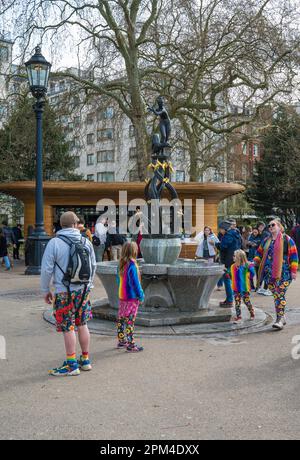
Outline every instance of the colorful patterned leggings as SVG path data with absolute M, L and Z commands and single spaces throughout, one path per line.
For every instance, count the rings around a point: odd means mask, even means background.
M 250 300 L 250 295 L 247 291 L 246 293 L 234 293 L 235 303 L 236 312 L 236 316 L 239 317 L 241 316 L 241 307 L 242 299 L 251 314 L 253 311 L 253 307 Z
M 286 292 L 290 284 L 290 281 L 284 281 L 280 280 L 282 281 L 277 281 L 269 282 L 268 287 L 271 292 L 272 292 L 274 300 L 277 317 L 277 318 L 281 318 L 283 317 L 285 313 L 286 303 Z
M 117 324 L 117 328 L 118 340 L 122 343 L 127 342 L 129 346 L 134 346 L 134 326 L 139 304 L 139 300 L 132 300 L 130 301 L 120 301 L 118 317 Z

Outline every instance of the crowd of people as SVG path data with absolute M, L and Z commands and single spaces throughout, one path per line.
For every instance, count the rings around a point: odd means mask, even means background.
M 98 220 L 93 232 L 86 227 L 83 219 L 69 210 L 61 215 L 59 228 L 55 228 L 55 237 L 50 240 L 44 252 L 41 269 L 41 286 L 45 302 L 52 305 L 58 333 L 63 332 L 65 346 L 66 358 L 62 366 L 49 370 L 50 375 L 59 376 L 73 376 L 92 369 L 89 356 L 90 336 L 87 323 L 91 317 L 91 306 L 89 296 L 96 270 L 96 264 L 104 259 L 105 252 L 109 252 L 109 259 L 118 261 L 118 281 L 119 309 L 117 321 L 117 348 L 132 353 L 143 351 L 143 347 L 137 345 L 134 338 L 134 326 L 139 304 L 145 299 L 137 260 L 140 255 L 140 249 L 137 243 L 141 241 L 142 232 L 140 219 L 135 219 L 139 228 L 135 241 L 129 241 L 119 233 L 116 221 L 103 217 Z M 262 294 L 273 296 L 276 314 L 275 329 L 282 330 L 285 325 L 286 293 L 291 283 L 297 277 L 300 236 L 300 221 L 295 225 L 289 237 L 279 219 L 272 219 L 267 226 L 261 222 L 253 229 L 249 226 L 238 228 L 235 220 L 230 219 L 220 222 L 219 231 L 217 236 L 208 225 L 195 237 L 198 243 L 196 258 L 206 259 L 208 263 L 218 262 L 224 265 L 224 273 L 218 284 L 218 290 L 224 285 L 226 296 L 225 300 L 220 303 L 220 307 L 230 308 L 235 307 L 233 322 L 237 324 L 242 321 L 242 301 L 247 306 L 250 321 L 255 318 L 255 310 L 251 299 L 252 291 Z M 4 221 L 0 230 L 0 254 L 7 271 L 11 268 L 10 251 L 15 259 L 19 259 L 19 249 L 22 238 L 22 229 L 20 225 L 12 228 Z M 78 361 L 76 357 L 76 338 L 75 329 L 77 329 L 81 353 Z M 52 281 L 55 289 L 53 294 L 50 285 Z M 136 210 L 135 218 L 139 216 L 140 211 Z
M 292 281 L 296 279 L 298 267 L 298 255 L 300 248 L 300 220 L 292 230 L 291 236 L 287 235 L 284 228 L 279 219 L 273 219 L 267 227 L 262 221 L 253 229 L 249 226 L 238 228 L 235 220 L 229 219 L 220 223 L 219 228 L 219 233 L 217 237 L 209 227 L 205 227 L 203 232 L 199 233 L 196 237 L 198 243 L 196 257 L 205 259 L 210 262 L 219 260 L 225 267 L 224 273 L 218 284 L 218 290 L 224 285 L 226 296 L 225 300 L 220 303 L 220 307 L 232 308 L 235 304 L 236 315 L 232 320 L 237 324 L 242 321 L 241 308 L 242 300 L 249 311 L 251 321 L 255 318 L 255 312 L 251 302 L 251 292 L 255 291 L 259 294 L 273 296 L 276 314 L 276 320 L 272 327 L 278 330 L 282 330 L 286 323 L 285 315 L 286 305 L 286 293 Z

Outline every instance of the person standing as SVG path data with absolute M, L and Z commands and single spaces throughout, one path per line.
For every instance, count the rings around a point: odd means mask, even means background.
M 138 252 L 138 248 L 136 242 L 127 242 L 122 246 L 121 258 L 119 264 L 118 273 L 119 295 L 119 307 L 117 325 L 117 329 L 118 341 L 117 348 L 126 348 L 126 351 L 131 353 L 143 351 L 143 347 L 137 346 L 134 339 L 134 325 L 140 302 L 143 302 L 144 298 L 144 293 L 141 284 L 141 278 L 138 266 L 136 260 Z
M 20 224 L 16 225 L 18 226 L 13 227 L 13 231 L 15 239 L 15 244 L 13 250 L 13 258 L 17 260 L 20 260 L 19 253 L 20 246 L 21 244 L 20 240 L 24 239 L 23 238 L 22 229 L 22 225 Z
M 249 243 L 248 241 L 249 249 L 248 260 L 252 262 L 255 256 L 257 250 L 261 242 L 261 238 L 259 234 L 259 232 L 257 228 L 253 228 L 252 232 L 249 238 Z
M 265 223 L 263 222 L 258 222 L 257 226 L 259 233 L 260 240 L 260 244 L 261 244 L 269 238 L 270 238 L 271 234 L 268 230 Z M 272 294 L 268 287 L 267 283 L 264 281 L 259 285 L 257 285 L 257 294 L 268 296 L 272 296 Z
M 211 262 L 213 262 L 217 253 L 216 249 L 216 245 L 220 243 L 220 242 L 216 235 L 215 235 L 210 227 L 204 227 L 204 231 L 199 233 L 195 238 L 198 243 L 199 243 L 196 252 L 196 257 L 202 258 Z
M 293 228 L 291 232 L 291 238 L 295 241 L 298 253 L 299 255 L 300 253 L 300 217 L 297 218 L 297 223 Z
M 80 232 L 83 237 L 88 238 L 89 241 L 92 242 L 92 235 L 91 231 L 87 228 L 85 226 L 85 221 L 83 217 L 79 217 L 79 221 L 77 227 L 78 228 Z
M 221 263 L 225 265 L 225 271 L 223 276 L 223 280 L 225 288 L 226 293 L 226 297 L 225 301 L 219 303 L 221 307 L 229 308 L 233 306 L 233 294 L 230 275 L 230 268 L 234 261 L 233 260 L 234 252 L 239 249 L 241 249 L 241 237 L 239 231 L 232 227 L 232 222 L 227 221 L 223 221 L 219 226 L 220 231 L 223 235 L 220 245 L 220 257 Z
M 106 243 L 108 227 L 105 225 L 107 221 L 108 220 L 104 217 L 100 217 L 98 222 L 95 227 L 95 231 L 93 239 L 93 245 L 97 262 L 102 262 L 104 254 L 106 247 Z
M 243 229 L 241 236 L 242 238 L 242 248 L 244 252 L 245 252 L 247 257 L 249 256 L 249 240 L 252 230 L 251 226 L 245 226 Z
M 4 261 L 6 269 L 4 270 L 8 271 L 12 268 L 11 267 L 10 261 L 8 255 L 7 244 L 6 239 L 3 233 L 3 231 L 0 227 L 0 258 Z
M 256 252 L 259 246 L 261 241 L 261 237 L 259 236 L 259 232 L 257 228 L 254 228 L 249 238 L 249 243 L 248 241 L 249 247 L 248 261 L 253 262 Z M 256 291 L 255 285 L 253 279 L 251 279 L 251 289 L 255 291 Z M 256 277 L 258 277 L 258 268 L 259 267 L 255 266 Z
M 16 241 L 15 236 L 13 230 L 9 225 L 8 227 L 8 223 L 5 219 L 2 223 L 3 236 L 6 238 L 7 248 L 7 256 L 10 260 L 10 264 L 12 268 L 13 266 L 13 262 L 12 264 L 10 250 L 12 248 L 14 249 L 16 245 Z
M 89 296 L 95 274 L 96 266 L 95 256 L 92 245 L 88 239 L 81 236 L 80 232 L 77 228 L 78 218 L 73 212 L 69 211 L 62 214 L 60 218 L 61 230 L 48 242 L 42 259 L 41 270 L 41 288 L 46 304 L 53 304 L 53 314 L 55 318 L 57 332 L 63 332 L 66 355 L 66 360 L 62 366 L 50 370 L 49 374 L 53 376 L 76 376 L 80 374 L 80 369 L 87 372 L 92 368 L 89 357 L 90 335 L 87 324 L 91 317 L 91 307 Z M 78 363 L 76 357 L 76 339 L 75 328 L 77 328 L 79 341 L 82 352 Z M 54 296 L 49 288 L 52 279 L 55 290 Z M 76 256 L 76 267 L 70 267 L 70 260 L 72 264 Z M 71 273 L 80 265 L 80 273 Z M 77 281 L 70 277 L 70 273 L 77 278 Z
M 126 241 L 127 241 L 125 236 L 119 234 L 119 230 L 116 225 L 116 221 L 112 221 L 108 228 L 106 245 L 110 248 L 111 253 L 112 257 L 112 260 L 115 261 L 119 260 L 121 255 L 122 247 Z
M 276 315 L 276 320 L 272 327 L 281 331 L 286 323 L 285 315 L 286 303 L 286 293 L 292 281 L 296 280 L 298 265 L 298 253 L 294 240 L 284 233 L 284 229 L 281 223 L 277 218 L 270 222 L 269 227 L 271 236 L 262 242 L 257 251 L 254 261 L 259 268 L 258 273 L 258 285 L 265 281 L 273 296 L 274 300 Z

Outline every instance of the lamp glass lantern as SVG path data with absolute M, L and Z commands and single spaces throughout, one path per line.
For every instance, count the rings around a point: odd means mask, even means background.
M 25 64 L 27 72 L 29 83 L 30 89 L 34 97 L 39 98 L 44 97 L 47 91 L 48 82 L 51 65 L 44 57 L 41 53 L 41 49 L 39 45 L 35 49 L 35 54 Z

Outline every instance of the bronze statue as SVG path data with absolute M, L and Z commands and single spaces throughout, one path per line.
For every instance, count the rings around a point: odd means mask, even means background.
M 169 116 L 164 104 L 163 98 L 160 95 L 157 99 L 158 109 L 148 106 L 149 111 L 160 117 L 159 125 L 160 133 L 160 138 L 158 134 L 152 134 L 152 161 L 148 168 L 153 170 L 153 176 L 148 182 L 145 188 L 145 197 L 151 208 L 151 200 L 155 200 L 156 206 L 159 206 L 162 194 L 165 188 L 169 193 L 172 199 L 177 199 L 178 197 L 177 193 L 170 181 L 173 169 L 169 159 L 171 153 L 170 149 L 171 147 L 168 141 L 171 131 L 171 124 Z M 159 234 L 163 234 L 162 221 L 162 212 L 159 208 L 160 222 Z M 174 209 L 171 209 L 171 228 L 174 228 Z M 148 228 L 149 235 L 151 233 L 151 224 Z
M 167 111 L 164 105 L 164 100 L 162 96 L 159 96 L 156 101 L 158 105 L 158 110 L 154 107 L 149 107 L 148 105 L 148 111 L 149 111 L 160 117 L 160 119 L 159 126 L 161 135 L 160 140 L 160 147 L 162 148 L 167 147 L 171 147 L 168 142 L 169 136 L 170 138 L 171 128 L 171 124 L 169 116 Z

